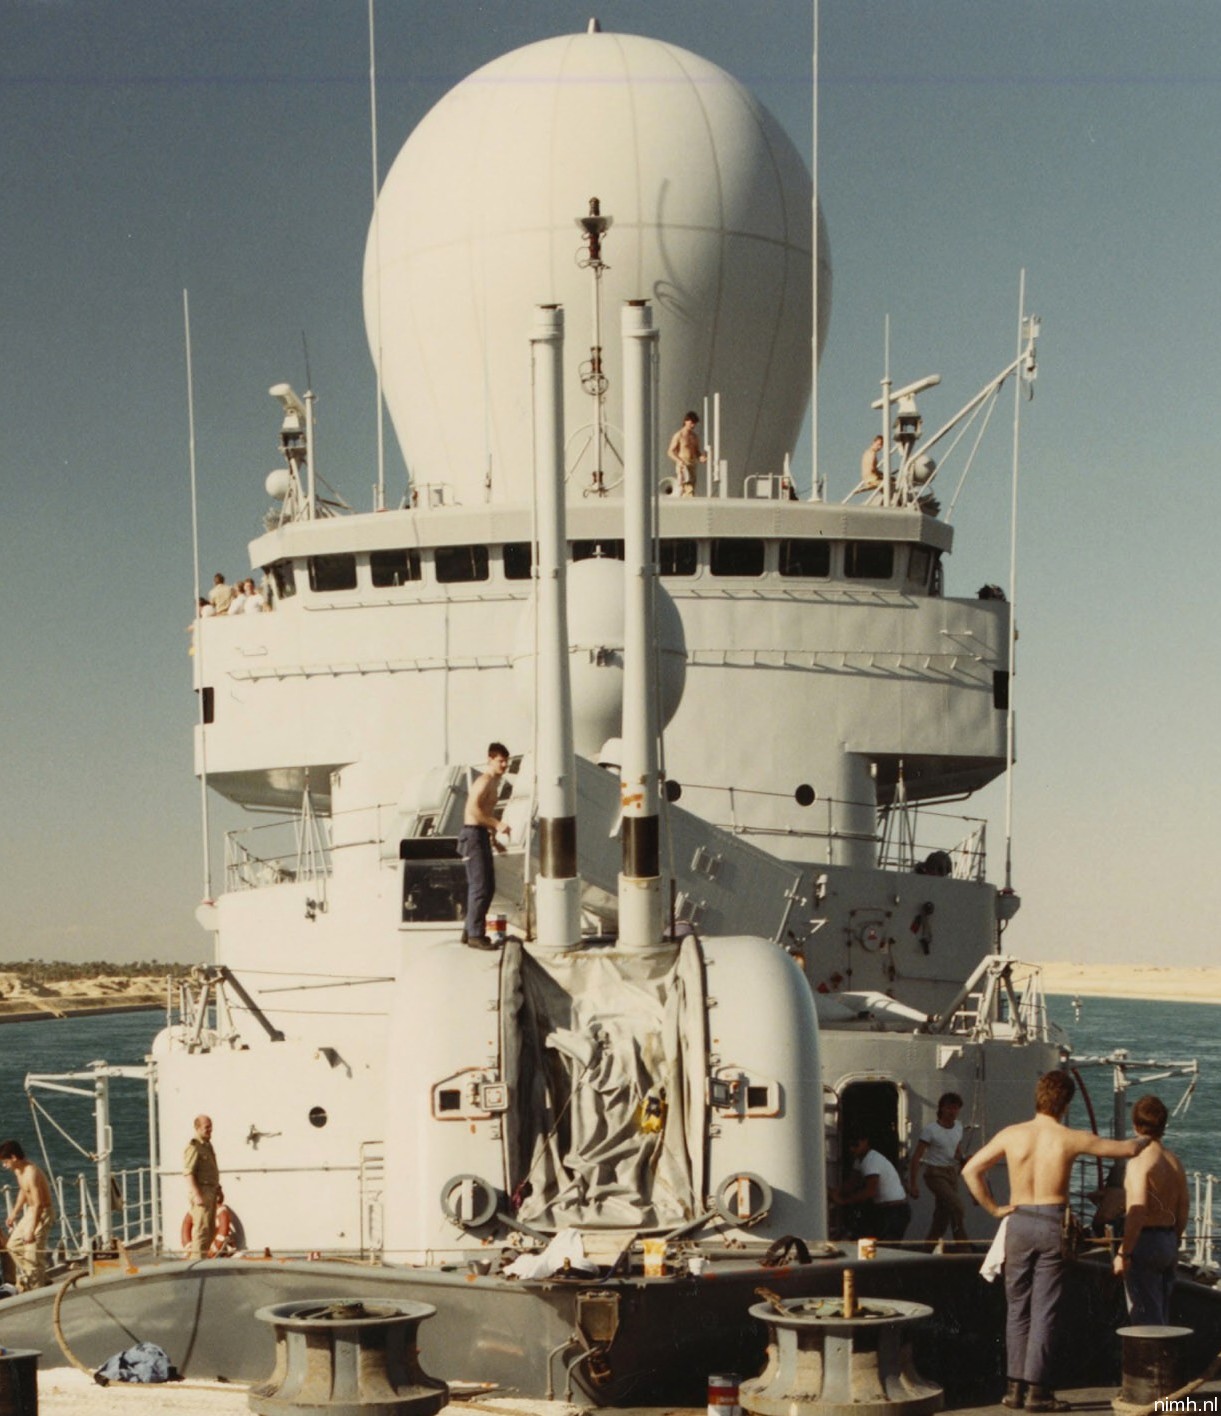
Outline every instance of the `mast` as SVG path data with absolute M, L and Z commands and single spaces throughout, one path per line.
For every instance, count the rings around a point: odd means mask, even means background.
M 812 64 L 813 83 L 812 108 L 812 158 L 811 162 L 812 192 L 812 368 L 810 412 L 811 418 L 811 450 L 812 463 L 811 500 L 819 500 L 819 340 L 820 308 L 818 169 L 819 134 L 818 126 L 819 110 L 819 0 L 813 0 L 813 41 Z
M 368 8 L 371 157 L 373 207 L 372 230 L 374 250 L 376 328 L 377 332 L 375 357 L 377 477 L 375 493 L 375 510 L 382 511 L 385 507 L 385 461 L 383 363 L 381 284 L 380 225 L 378 204 L 379 180 L 377 106 L 374 13 L 374 0 L 369 0 Z
M 196 450 L 193 387 L 193 370 L 188 291 L 183 289 L 184 344 L 185 348 L 188 421 L 188 447 L 192 524 L 194 590 L 193 597 L 195 617 L 194 650 L 199 685 L 197 718 L 200 734 L 200 776 L 204 890 L 203 899 L 210 902 L 213 898 L 210 856 L 206 716 L 204 698 L 202 621 L 199 614 L 198 598 L 200 581 L 200 565 Z
M 589 215 L 575 219 L 585 236 L 587 254 L 579 263 L 592 271 L 592 343 L 589 361 L 581 367 L 581 385 L 594 400 L 594 462 L 589 490 L 600 497 L 606 495 L 604 458 L 607 444 L 605 412 L 605 397 L 609 383 L 603 365 L 602 324 L 602 277 L 607 267 L 602 258 L 602 240 L 614 219 L 602 214 L 599 197 L 589 199 Z
M 1005 855 L 1004 890 L 1012 891 L 1013 779 L 1015 736 L 1014 685 L 1017 630 L 1017 530 L 1019 467 L 1020 416 L 1022 380 L 1020 372 L 1014 381 L 1014 406 L 1012 452 L 1009 598 L 1010 617 L 1007 668 L 1005 811 Z M 1020 366 L 1026 342 L 1027 326 L 1024 306 L 1026 273 L 1024 268 L 1020 271 L 1017 349 L 1017 359 Z

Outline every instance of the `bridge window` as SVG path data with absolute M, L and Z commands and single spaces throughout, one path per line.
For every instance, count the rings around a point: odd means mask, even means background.
M 928 588 L 934 561 L 933 553 L 928 547 L 920 546 L 912 546 L 910 553 L 907 577 L 908 581 L 921 588 Z
M 375 587 L 395 587 L 421 580 L 421 558 L 417 549 L 376 550 L 370 554 L 370 564 L 372 583 Z
M 295 577 L 293 563 L 288 560 L 282 560 L 264 568 L 264 575 L 269 575 L 274 585 L 277 599 L 286 599 L 294 596 L 296 592 Z
M 400 844 L 400 857 L 403 863 L 402 900 L 401 920 L 405 924 L 428 923 L 455 923 L 464 917 L 467 892 L 465 864 L 459 856 L 457 838 L 432 837 L 405 837 Z
M 506 544 L 503 548 L 502 557 L 505 578 L 509 580 L 525 580 L 531 578 L 532 568 L 532 545 L 528 542 Z
M 308 561 L 310 587 L 313 592 L 332 592 L 356 589 L 357 579 L 355 554 L 332 554 L 310 557 Z
M 718 538 L 711 541 L 710 566 L 713 576 L 734 577 L 756 577 L 762 575 L 764 568 L 765 549 L 763 540 L 756 538 Z
M 438 547 L 433 554 L 437 581 L 444 584 L 486 581 L 489 577 L 489 560 L 487 545 L 461 545 L 446 547 Z
M 845 574 L 847 578 L 866 580 L 891 580 L 894 572 L 894 547 L 891 543 L 872 541 L 847 541 L 844 546 L 845 562 Z
M 782 577 L 807 578 L 828 578 L 830 574 L 831 547 L 829 542 L 820 540 L 781 540 L 779 548 L 779 572 Z
M 695 576 L 698 566 L 698 542 L 691 539 L 674 539 L 662 538 L 659 543 L 659 571 L 662 576 Z

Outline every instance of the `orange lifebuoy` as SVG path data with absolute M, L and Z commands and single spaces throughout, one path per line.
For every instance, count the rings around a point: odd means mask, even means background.
M 215 1257 L 226 1247 L 232 1227 L 231 1213 L 227 1205 L 222 1204 L 217 1207 L 215 1233 L 206 1257 Z M 193 1215 L 189 1209 L 184 1216 L 180 1233 L 181 1247 L 189 1252 L 193 1233 Z

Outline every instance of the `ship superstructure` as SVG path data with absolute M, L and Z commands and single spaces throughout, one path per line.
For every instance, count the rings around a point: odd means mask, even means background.
M 154 1048 L 161 1210 L 171 1231 L 185 1191 L 173 1160 L 200 1112 L 211 1115 L 227 1196 L 253 1249 L 432 1266 L 574 1237 L 594 1262 L 628 1263 L 643 1237 L 750 1255 L 788 1235 L 821 1242 L 849 1131 L 862 1129 L 901 1167 L 944 1090 L 961 1093 L 975 1139 L 1027 1111 L 1034 1077 L 1059 1060 L 1036 985 L 1000 948 L 1018 897 L 988 882 L 984 823 L 938 816 L 1006 770 L 1011 744 L 1011 608 L 1001 592 L 946 593 L 953 534 L 933 495 L 941 437 L 1010 379 L 1033 377 L 1036 333 L 955 419 L 926 439 L 918 403 L 937 380 L 882 391 L 880 473 L 843 503 L 797 497 L 791 462 L 829 309 L 830 268 L 819 223 L 816 321 L 810 174 L 782 130 L 738 82 L 675 45 L 592 30 L 507 54 L 457 86 L 411 136 L 383 186 L 367 244 L 364 289 L 370 345 L 409 473 L 405 487 L 378 477 L 371 511 L 355 512 L 319 494 L 310 394 L 275 384 L 284 466 L 266 482 L 274 503 L 249 555 L 264 577 L 264 612 L 199 618 L 194 628 L 195 768 L 210 790 L 254 814 L 226 840 L 223 889 L 198 910 L 216 961 Z M 464 942 L 465 871 L 456 846 L 467 789 L 493 739 L 514 753 L 498 804 L 511 846 L 497 861 L 495 951 Z M 701 410 L 708 448 L 689 497 L 664 466 L 669 429 L 688 407 Z M 612 1340 L 593 1339 L 577 1318 L 587 1397 Z M 530 1382 L 552 1361 L 540 1334 Z
M 515 845 L 500 867 L 497 909 L 528 955 L 535 930 L 538 505 L 531 478 L 538 452 L 527 335 L 533 305 L 564 307 L 568 339 L 559 384 L 572 727 L 578 762 L 580 903 L 588 936 L 616 935 L 624 662 L 625 367 L 616 314 L 626 300 L 647 300 L 656 329 L 648 433 L 654 488 L 657 693 L 665 727 L 660 893 L 669 936 L 760 935 L 803 968 L 821 1017 L 829 1166 L 835 1179 L 845 1129 L 864 1123 L 898 1162 L 942 1090 L 960 1090 L 979 1131 L 1026 1105 L 1030 1077 L 1057 1059 L 1032 993 L 1023 1001 L 999 948 L 1017 897 L 987 883 L 984 823 L 963 823 L 926 842 L 927 806 L 971 795 L 1006 768 L 1011 618 L 1003 594 L 945 594 L 952 529 L 938 517 L 917 398 L 934 379 L 884 395 L 885 475 L 845 504 L 796 499 L 789 458 L 808 391 L 812 272 L 809 174 L 779 127 L 733 79 L 673 45 L 594 31 L 517 50 L 458 85 L 409 140 L 382 189 L 366 252 L 366 321 L 411 479 L 366 514 L 342 512 L 317 497 L 308 398 L 279 385 L 286 470 L 268 483 L 278 500 L 250 558 L 264 572 L 270 613 L 201 620 L 196 629 L 197 768 L 225 798 L 278 818 L 229 837 L 224 892 L 200 911 L 229 977 L 217 1028 L 166 1034 L 158 1064 L 165 1145 L 205 1103 L 249 1151 L 225 1157 L 261 1239 L 275 1248 L 381 1250 L 395 1199 L 380 1180 L 400 1086 L 414 1087 L 440 1135 L 484 1136 L 478 1163 L 442 1144 L 440 1170 L 480 1176 L 483 1209 L 510 1196 L 522 1178 L 505 1165 L 506 1044 L 493 1025 L 514 983 L 497 962 L 456 951 L 465 877 L 454 847 L 466 786 L 488 740 L 506 740 L 516 753 L 500 805 Z M 710 1032 L 704 1102 L 715 1133 L 779 1133 L 787 1111 L 774 1060 L 748 1061 L 769 1027 L 769 1004 L 733 986 L 743 1016 L 734 1045 Z M 709 448 L 690 498 L 664 473 L 662 413 L 708 406 Z M 405 1248 L 439 1249 L 487 1237 L 454 1219 L 432 1176 L 413 1199 L 431 1213 Z M 420 1071 L 432 1034 L 414 1021 L 416 956 L 452 944 L 428 986 L 452 1060 Z M 306 1171 L 321 1202 L 301 1213 L 281 1202 L 278 1174 Z M 1033 374 L 1033 332 L 1020 357 L 987 387 Z M 739 1173 L 727 1163 L 687 1205 L 693 1210 Z M 820 241 L 821 335 L 831 270 Z M 581 118 L 596 91 L 600 121 Z M 421 1168 L 429 1146 L 411 1132 Z

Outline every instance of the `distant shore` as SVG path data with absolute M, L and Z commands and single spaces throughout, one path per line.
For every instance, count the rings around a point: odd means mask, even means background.
M 51 1021 L 90 1016 L 143 1012 L 164 1011 L 165 1004 L 163 998 L 156 1001 L 112 1004 L 98 1004 L 92 999 L 72 1000 L 62 1000 L 58 1007 L 18 1010 L 5 1009 L 0 1005 L 0 1024 L 40 1021 Z
M 165 1009 L 166 987 L 163 978 L 146 975 L 105 975 L 57 980 L 52 982 L 36 981 L 14 972 L 0 972 L 0 1023 L 33 1021 Z
M 1068 996 L 1138 999 L 1142 998 L 1184 1002 L 1221 1003 L 1221 968 L 1166 966 L 1138 964 L 1105 964 L 1054 961 L 1041 964 L 1044 993 Z
M 0 973 L 0 1023 L 164 1009 L 166 1000 L 165 980 L 153 977 L 114 975 L 66 980 L 48 984 L 31 984 L 13 974 Z M 1221 1003 L 1221 967 L 1189 967 L 1142 964 L 1111 964 L 1052 961 L 1040 964 L 1044 992 L 1052 995 Z

